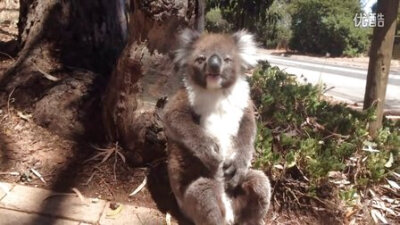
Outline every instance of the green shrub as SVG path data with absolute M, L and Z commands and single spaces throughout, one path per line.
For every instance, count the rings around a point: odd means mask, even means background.
M 258 23 L 256 27 L 256 31 L 259 41 L 264 44 L 267 48 L 288 48 L 288 44 L 291 36 L 291 29 L 290 25 L 291 17 L 288 11 L 289 9 L 289 4 L 284 0 L 275 0 L 272 4 L 266 11 L 266 15 L 264 20 Z
M 232 26 L 223 18 L 221 12 L 220 8 L 212 8 L 206 15 L 206 24 L 205 26 L 207 31 L 212 32 L 228 32 L 230 31 Z
M 345 55 L 350 56 L 354 56 L 361 53 L 364 53 L 369 45 L 369 36 L 372 29 L 355 27 L 353 19 L 356 14 L 361 12 L 360 6 L 360 2 L 356 0 L 343 1 L 339 0 L 297 0 L 291 5 L 292 17 L 292 37 L 289 44 L 290 48 L 302 52 L 321 54 L 329 53 L 333 56 Z
M 389 175 L 390 171 L 400 171 L 400 135 L 399 126 L 387 121 L 376 139 L 372 140 L 368 134 L 368 122 L 375 118 L 372 110 L 362 112 L 353 110 L 342 104 L 331 104 L 322 98 L 323 86 L 314 86 L 310 84 L 300 84 L 295 77 L 275 67 L 271 67 L 265 61 L 254 73 L 251 80 L 252 94 L 258 113 L 258 132 L 257 136 L 255 166 L 268 172 L 274 180 L 282 176 L 282 167 L 287 168 L 296 167 L 309 179 L 310 185 L 317 185 L 322 181 L 327 179 L 328 172 L 333 171 L 345 172 L 352 179 L 355 184 L 364 185 L 380 181 Z M 380 152 L 366 151 L 369 147 Z M 388 165 L 392 157 L 392 164 Z

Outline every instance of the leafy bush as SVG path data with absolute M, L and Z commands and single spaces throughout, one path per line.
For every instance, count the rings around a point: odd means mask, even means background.
M 206 24 L 205 26 L 207 31 L 212 32 L 228 32 L 230 31 L 232 26 L 223 18 L 221 12 L 220 8 L 212 8 L 206 15 Z
M 255 160 L 255 166 L 268 172 L 275 181 L 284 175 L 282 169 L 289 169 L 294 167 L 309 179 L 309 185 L 317 187 L 327 180 L 329 172 L 334 171 L 344 173 L 353 182 L 361 187 L 368 184 L 380 181 L 389 175 L 391 171 L 400 170 L 400 132 L 399 125 L 395 125 L 389 121 L 385 121 L 385 125 L 375 140 L 371 139 L 368 134 L 368 122 L 374 119 L 373 109 L 361 112 L 353 110 L 342 104 L 331 104 L 322 98 L 323 86 L 314 86 L 310 84 L 300 84 L 294 76 L 280 70 L 276 67 L 271 67 L 266 62 L 255 71 L 251 80 L 252 95 L 258 110 L 258 134 L 256 144 L 257 156 Z
M 222 32 L 233 30 L 245 29 L 253 33 L 257 36 L 257 40 L 265 44 L 267 39 L 271 40 L 274 39 L 277 32 L 276 27 L 277 21 L 272 21 L 278 16 L 274 13 L 273 15 L 267 15 L 267 10 L 274 1 L 266 0 L 230 0 L 222 1 L 208 0 L 206 9 L 210 12 L 206 15 L 207 25 L 206 26 L 208 31 L 224 31 Z M 227 29 L 217 20 L 225 22 L 229 25 Z M 280 3 L 283 0 L 279 0 Z
M 257 24 L 256 28 L 259 41 L 263 43 L 267 48 L 288 48 L 288 44 L 291 36 L 291 29 L 290 25 L 291 17 L 288 11 L 289 9 L 289 4 L 284 0 L 275 0 L 272 4 L 266 11 L 265 19 Z
M 344 55 L 353 56 L 366 51 L 369 44 L 368 36 L 372 31 L 367 28 L 363 28 L 355 27 L 353 19 L 356 14 L 361 12 L 359 0 L 342 1 L 340 0 L 298 0 L 293 3 L 291 8 L 292 14 L 292 37 L 290 41 L 290 48 L 302 52 L 321 54 L 329 53 L 334 56 Z

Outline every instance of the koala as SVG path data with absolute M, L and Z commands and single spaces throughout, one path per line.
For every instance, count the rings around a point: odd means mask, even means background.
M 254 147 L 256 128 L 253 105 L 249 95 L 250 89 L 244 73 L 245 70 L 257 64 L 256 47 L 253 36 L 245 31 L 240 31 L 232 35 L 226 34 L 201 34 L 191 30 L 184 30 L 180 36 L 180 44 L 176 54 L 175 62 L 183 75 L 183 87 L 166 103 L 163 119 L 168 148 L 168 174 L 172 191 L 183 214 L 197 225 L 257 225 L 264 224 L 263 220 L 270 205 L 270 181 L 264 173 L 250 168 Z

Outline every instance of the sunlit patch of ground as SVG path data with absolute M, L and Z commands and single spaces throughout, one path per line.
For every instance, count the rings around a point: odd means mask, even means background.
M 17 25 L 19 12 L 19 0 L 3 0 L 1 1 L 0 2 L 0 41 L 3 42 L 7 42 L 16 38 L 18 33 L 17 29 Z

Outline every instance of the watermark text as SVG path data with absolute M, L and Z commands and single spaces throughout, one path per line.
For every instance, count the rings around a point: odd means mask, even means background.
M 356 27 L 384 27 L 384 15 L 381 13 L 357 13 L 354 17 L 354 19 L 353 20 Z

